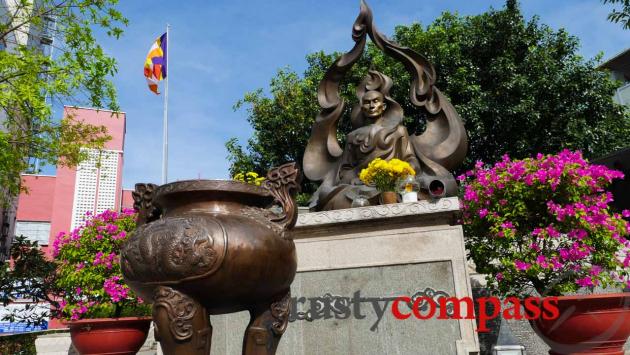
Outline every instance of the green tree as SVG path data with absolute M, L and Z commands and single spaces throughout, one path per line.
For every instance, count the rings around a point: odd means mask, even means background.
M 108 77 L 116 73 L 116 61 L 107 56 L 96 40 L 95 31 L 102 31 L 115 38 L 120 36 L 127 21 L 116 8 L 117 0 L 13 0 L 0 7 L 0 184 L 4 189 L 0 193 L 0 202 L 7 203 L 19 192 L 21 179 L 19 174 L 30 168 L 34 158 L 46 163 L 74 166 L 87 156 L 80 148 L 101 148 L 109 138 L 105 128 L 73 122 L 71 118 L 56 120 L 52 115 L 52 106 L 57 103 L 86 105 L 117 110 L 116 92 Z
M 624 29 L 630 29 L 630 0 L 601 0 L 605 4 L 621 5 L 621 9 L 615 8 L 610 12 L 607 18 L 610 21 L 614 23 L 621 23 Z
M 437 85 L 450 99 L 463 119 L 470 138 L 468 157 L 461 170 L 470 168 L 476 160 L 497 161 L 505 152 L 516 158 L 523 158 L 539 152 L 553 153 L 565 148 L 583 151 L 586 157 L 595 157 L 628 144 L 630 118 L 623 108 L 611 101 L 616 85 L 606 73 L 596 69 L 598 58 L 585 60 L 578 54 L 579 40 L 562 29 L 557 31 L 539 22 L 538 18 L 525 19 L 516 1 L 508 0 L 504 8 L 472 16 L 444 13 L 427 27 L 417 24 L 396 27 L 393 40 L 427 56 L 438 72 Z M 339 54 L 327 54 L 319 52 L 307 56 L 308 67 L 302 76 L 289 69 L 281 69 L 271 81 L 268 97 L 261 89 L 247 94 L 235 107 L 247 106 L 248 121 L 255 130 L 245 149 L 233 138 L 227 144 L 232 173 L 244 170 L 253 170 L 262 173 L 271 166 L 292 160 L 301 162 L 312 124 L 319 110 L 317 103 L 317 86 L 327 68 Z M 373 46 L 369 46 L 364 57 L 352 70 L 341 95 L 349 102 L 339 130 L 339 139 L 350 130 L 348 115 L 351 107 L 356 101 L 354 87 L 372 66 L 393 78 L 395 82 L 392 95 L 403 107 L 406 117 L 405 121 L 410 133 L 423 132 L 423 112 L 410 105 L 408 98 L 409 76 L 401 65 L 383 54 Z M 311 192 L 313 186 L 306 183 L 303 188 Z
M 54 262 L 46 257 L 38 245 L 37 241 L 29 241 L 25 236 L 16 236 L 11 246 L 12 266 L 7 262 L 0 264 L 0 302 L 4 307 L 18 299 L 34 302 L 31 304 L 25 304 L 23 308 L 14 309 L 4 315 L 1 321 L 20 322 L 39 326 L 51 316 L 50 307 L 37 305 L 36 303 L 44 302 L 57 307 L 56 296 L 61 294 L 55 283 L 56 277 L 55 271 L 56 267 Z

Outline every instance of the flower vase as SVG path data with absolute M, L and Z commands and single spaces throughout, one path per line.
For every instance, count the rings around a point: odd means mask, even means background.
M 417 202 L 418 200 L 418 193 L 415 191 L 410 191 L 412 192 L 407 192 L 403 194 L 402 195 L 402 202 L 406 203 L 409 202 Z
M 398 202 L 398 197 L 396 192 L 392 191 L 383 191 L 382 193 L 381 191 L 381 196 L 382 204 L 394 204 Z

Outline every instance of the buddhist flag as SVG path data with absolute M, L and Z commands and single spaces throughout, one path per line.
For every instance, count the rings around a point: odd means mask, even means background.
M 158 82 L 166 78 L 167 76 L 167 33 L 163 33 L 152 45 L 147 56 L 144 66 L 144 76 L 145 76 L 150 90 L 159 95 L 158 88 Z

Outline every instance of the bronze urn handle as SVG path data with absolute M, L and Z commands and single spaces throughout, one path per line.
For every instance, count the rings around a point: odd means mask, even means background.
M 135 191 L 132 192 L 132 197 L 134 201 L 134 210 L 138 211 L 137 226 L 152 222 L 160 218 L 162 212 L 160 208 L 153 203 L 153 198 L 158 185 L 150 183 L 139 183 L 135 184 Z
M 270 218 L 271 221 L 277 223 L 285 230 L 292 228 L 295 224 L 297 220 L 297 215 L 298 209 L 294 197 L 296 193 L 300 190 L 301 175 L 296 162 L 291 162 L 269 170 L 267 174 L 266 180 L 262 183 L 262 187 L 270 191 L 276 201 L 282 208 L 282 213 L 274 217 Z

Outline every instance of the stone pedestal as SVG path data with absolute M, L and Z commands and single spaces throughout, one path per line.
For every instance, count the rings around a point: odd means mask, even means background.
M 280 343 L 277 354 L 476 354 L 479 349 L 474 320 L 437 319 L 440 307 L 433 318 L 419 321 L 413 315 L 405 320 L 397 320 L 392 313 L 393 300 L 399 296 L 427 296 L 436 300 L 442 297 L 472 297 L 467 271 L 462 227 L 455 223 L 460 208 L 457 198 L 443 198 L 433 203 L 426 201 L 300 214 L 293 233 L 298 255 L 298 273 L 292 286 L 291 294 L 294 302 L 289 326 Z M 241 336 L 248 322 L 248 313 L 240 313 L 211 317 L 213 329 L 212 354 L 240 354 Z M 411 313 L 410 308 L 402 303 L 400 310 L 404 313 Z M 467 314 L 465 305 L 461 314 Z

